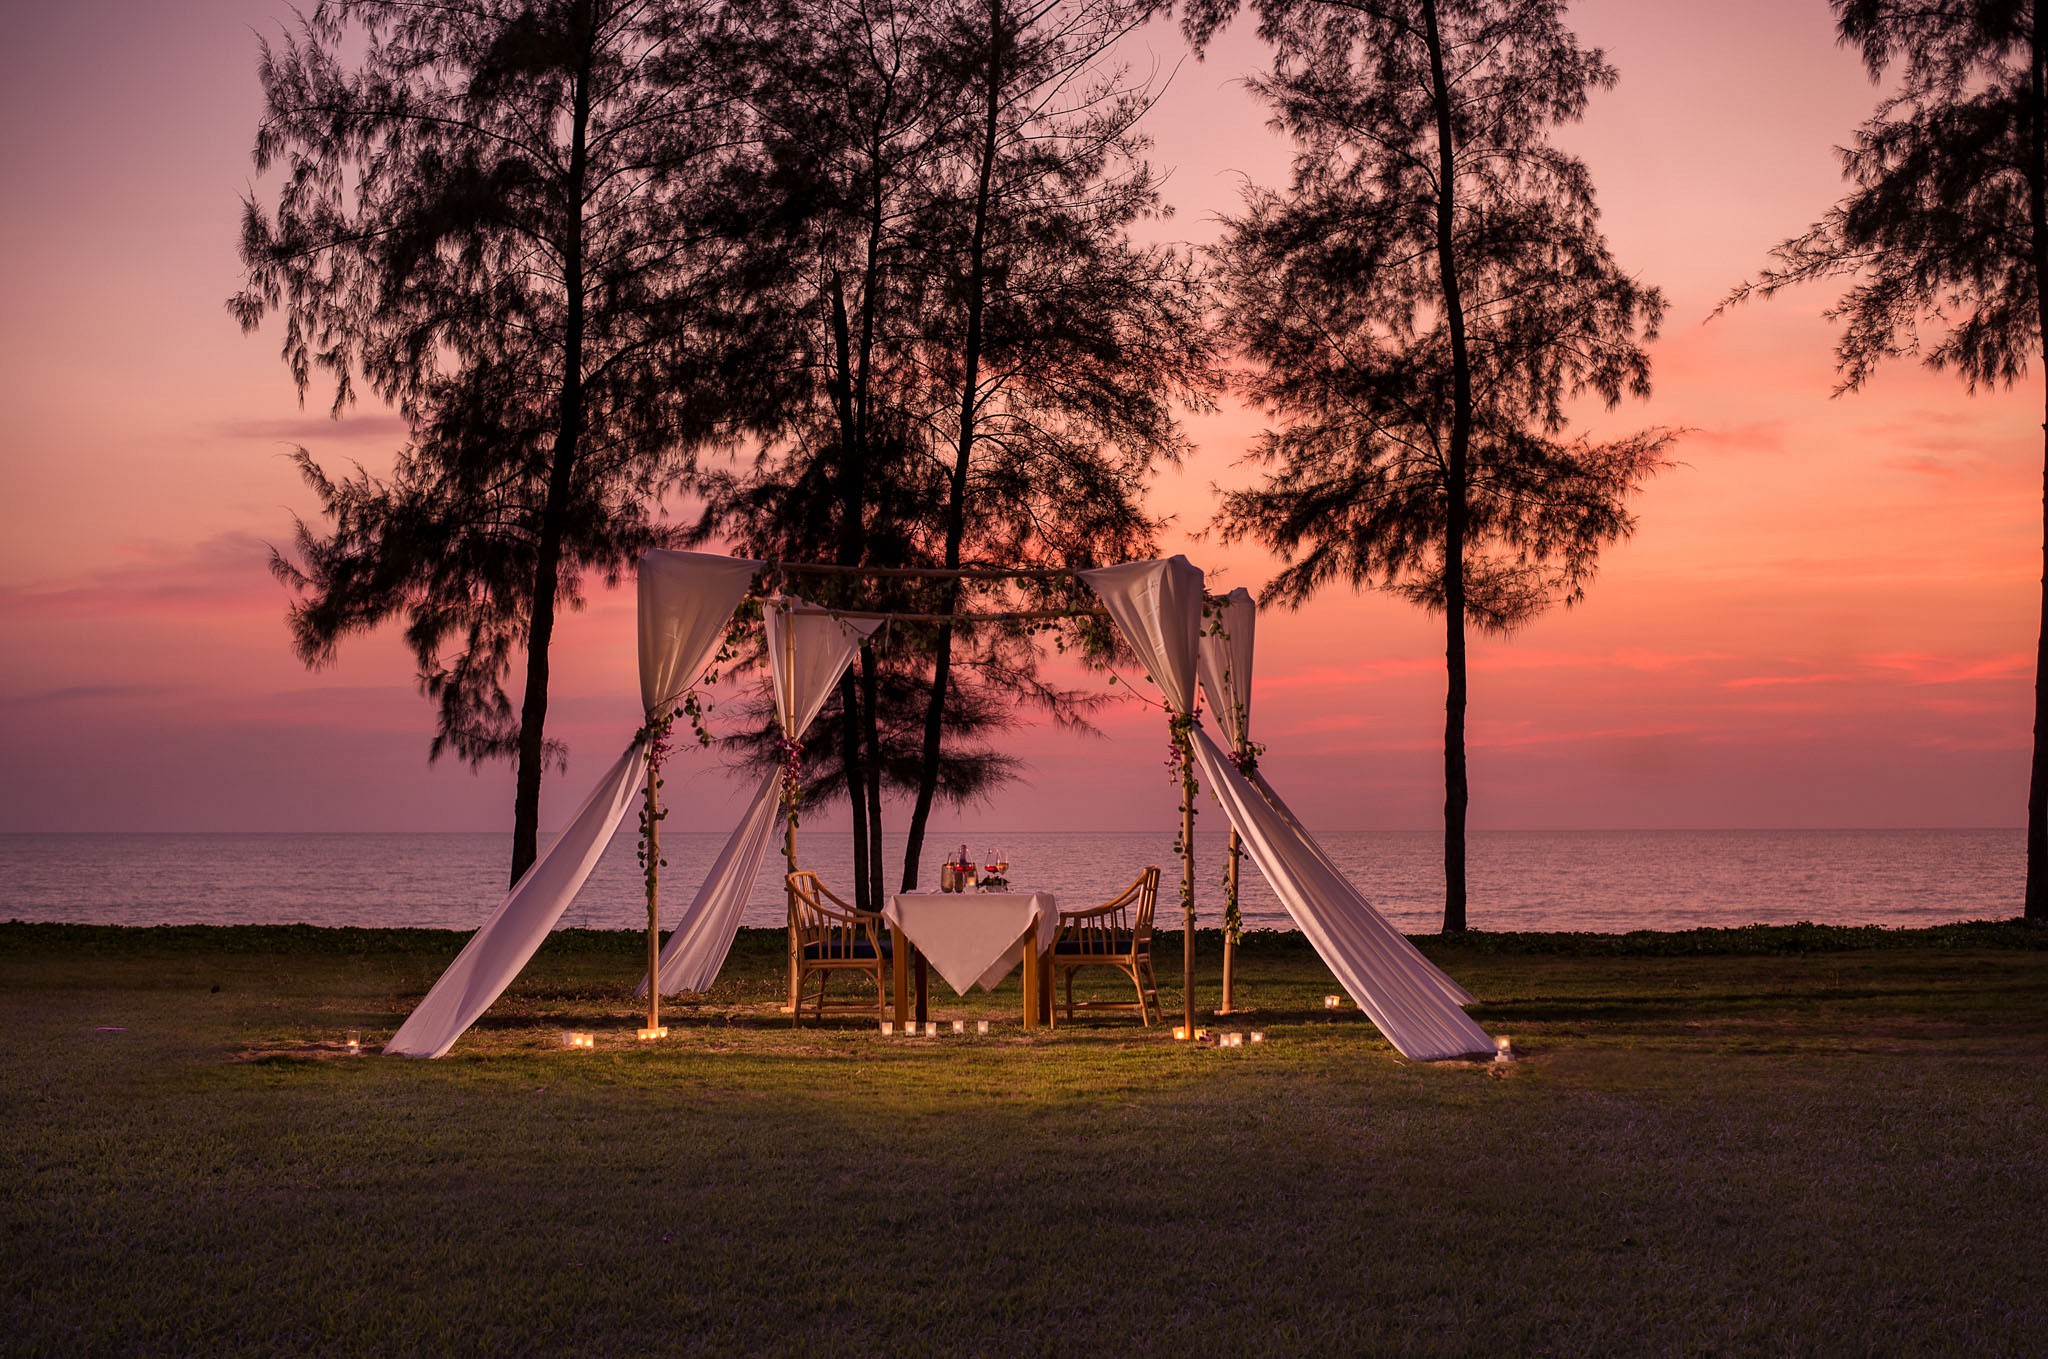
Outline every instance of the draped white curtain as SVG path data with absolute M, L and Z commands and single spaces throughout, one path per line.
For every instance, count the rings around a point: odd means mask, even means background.
M 1197 652 L 1203 623 L 1204 577 L 1182 554 L 1168 558 L 1086 570 L 1079 573 L 1101 600 L 1119 631 L 1178 716 L 1185 717 L 1192 712 L 1196 695 Z
M 1419 1060 L 1434 1060 L 1491 1051 L 1489 1036 L 1458 1007 L 1472 999 L 1430 962 L 1356 891 L 1268 786 L 1254 787 L 1206 732 L 1196 728 L 1192 751 L 1208 785 L 1283 905 L 1342 985 L 1400 1052 Z M 1083 572 L 1123 636 L 1179 714 L 1191 711 L 1197 668 L 1227 734 L 1236 742 L 1248 734 L 1252 600 L 1240 590 L 1223 604 L 1225 639 L 1203 636 L 1203 574 L 1181 557 Z
M 567 827 L 523 875 L 383 1049 L 386 1053 L 429 1058 L 442 1057 L 523 969 L 588 878 L 641 787 L 646 765 L 645 741 L 636 739 L 610 768 Z M 640 676 L 643 701 L 650 718 L 667 713 L 715 656 L 727 622 L 744 596 L 758 562 L 706 554 L 655 551 L 642 557 L 639 582 Z
M 1201 684 L 1221 730 L 1233 749 L 1242 750 L 1248 743 L 1257 606 L 1250 593 L 1241 587 L 1232 590 L 1215 609 L 1219 628 L 1205 628 L 1200 639 L 1199 664 Z
M 707 990 L 722 967 L 736 934 L 741 913 L 765 857 L 777 819 L 779 771 L 771 772 L 764 780 L 659 954 L 658 975 L 664 995 Z M 799 740 L 825 704 L 865 638 L 879 626 L 876 620 L 853 621 L 829 615 L 796 611 L 808 606 L 796 598 L 780 597 L 764 602 L 767 645 L 778 720 L 787 739 Z M 646 995 L 647 979 L 643 977 L 637 994 Z
M 1492 1051 L 1492 1041 L 1442 985 L 1449 980 L 1353 889 L 1287 816 L 1241 775 L 1207 732 L 1196 731 L 1195 756 L 1214 796 L 1243 835 L 1247 850 L 1279 898 L 1341 984 L 1399 1051 L 1416 1060 L 1437 1060 Z

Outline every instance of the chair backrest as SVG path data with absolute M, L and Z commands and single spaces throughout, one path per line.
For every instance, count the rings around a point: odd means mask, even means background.
M 1147 868 L 1126 888 L 1114 898 L 1065 927 L 1080 952 L 1121 954 L 1134 953 L 1148 944 L 1156 901 L 1159 868 Z
M 855 907 L 825 887 L 813 870 L 797 870 L 786 875 L 789 909 L 789 930 L 802 943 L 843 944 L 860 937 L 875 935 L 871 918 L 864 918 Z
M 1134 924 L 1134 938 L 1139 941 L 1148 940 L 1152 928 L 1161 870 L 1156 866 L 1150 866 L 1144 870 L 1134 885 L 1138 893 Z

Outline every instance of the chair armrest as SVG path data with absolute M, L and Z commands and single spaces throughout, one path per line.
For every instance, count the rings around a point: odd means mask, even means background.
M 816 908 L 820 914 L 830 920 L 858 926 L 879 926 L 887 923 L 883 913 L 854 909 L 842 909 L 820 902 Z
M 1130 903 L 1126 901 L 1118 901 L 1090 909 L 1078 911 L 1060 911 L 1059 922 L 1062 927 L 1069 922 L 1080 922 L 1126 909 Z

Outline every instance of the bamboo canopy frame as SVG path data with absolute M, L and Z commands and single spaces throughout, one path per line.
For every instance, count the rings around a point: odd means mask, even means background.
M 756 569 L 756 577 L 770 573 L 891 578 L 1006 580 L 1078 579 L 1079 571 L 1065 568 L 1009 568 L 978 566 L 954 568 L 876 567 L 769 560 Z M 1176 727 L 1175 736 L 1183 770 L 1179 841 L 1183 863 L 1183 991 L 1185 1032 L 1192 1036 L 1195 1028 L 1194 977 L 1195 890 L 1193 836 L 1194 824 L 1193 779 L 1188 737 Z M 1108 611 L 1100 606 L 1079 605 L 1039 609 L 943 614 L 837 608 L 823 605 L 786 603 L 777 605 L 789 614 L 912 623 L 940 622 L 967 623 L 1109 617 Z M 650 743 L 645 794 L 647 830 L 648 1007 L 646 1028 L 651 1036 L 659 1033 L 660 986 L 654 983 L 659 974 L 660 932 L 659 857 L 658 742 Z M 784 872 L 797 871 L 797 809 L 793 791 L 785 789 Z M 1234 827 L 1231 834 L 1230 899 L 1236 901 L 1240 848 Z M 1231 997 L 1230 960 L 1226 941 L 1223 1012 L 1229 1012 Z M 785 633 L 785 665 L 794 669 L 794 634 Z

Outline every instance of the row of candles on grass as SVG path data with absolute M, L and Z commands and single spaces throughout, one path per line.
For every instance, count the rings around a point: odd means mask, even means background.
M 884 1037 L 899 1035 L 909 1037 L 918 1036 L 919 1024 L 914 1021 L 907 1021 L 900 1026 L 890 1020 L 881 1020 L 880 1031 Z M 940 1022 L 936 1021 L 925 1021 L 922 1026 L 923 1036 L 936 1038 L 941 1032 Z M 967 1021 L 957 1019 L 950 1021 L 950 1032 L 956 1035 L 965 1035 Z M 980 1035 L 987 1035 L 990 1031 L 990 1020 L 976 1020 L 974 1032 Z
M 1267 1037 L 1263 1031 L 1239 1032 L 1235 1031 L 1213 1033 L 1205 1028 L 1195 1028 L 1191 1040 L 1198 1044 L 1213 1045 L 1220 1048 L 1241 1048 L 1248 1041 L 1255 1045 L 1264 1043 Z M 1175 1026 L 1174 1035 L 1176 1041 L 1189 1041 L 1189 1032 L 1185 1026 Z

